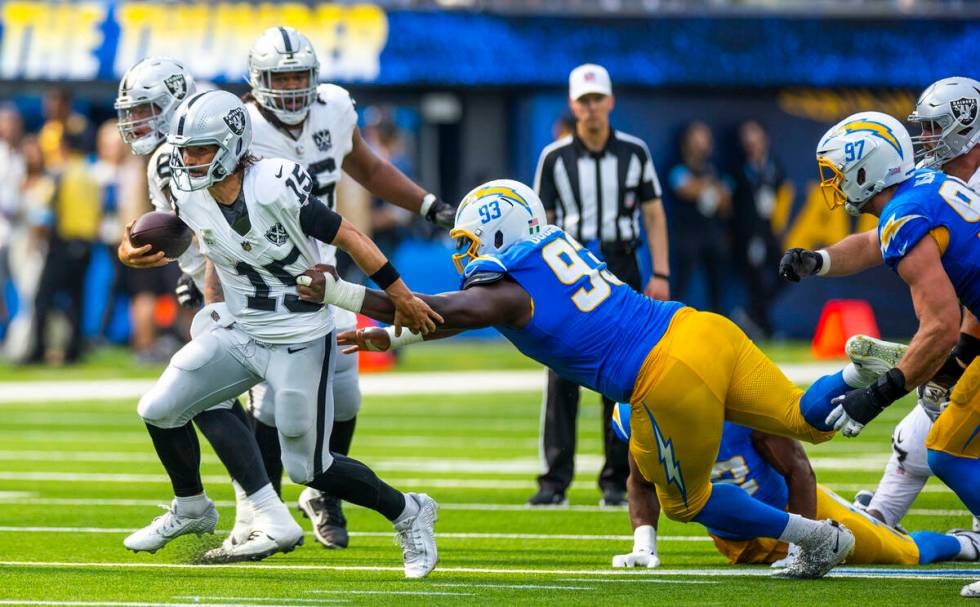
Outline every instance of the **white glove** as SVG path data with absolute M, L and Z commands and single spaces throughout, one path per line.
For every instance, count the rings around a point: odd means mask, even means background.
M 641 525 L 634 530 L 634 544 L 633 551 L 628 554 L 614 556 L 612 562 L 613 568 L 639 567 L 656 568 L 661 564 L 657 553 L 656 542 L 656 529 L 650 525 Z
M 832 426 L 834 430 L 839 431 L 846 437 L 856 437 L 863 429 L 865 425 L 850 418 L 841 403 L 826 418 L 825 423 Z M 845 397 L 841 396 L 834 399 L 832 403 L 842 400 Z
M 787 555 L 783 559 L 776 561 L 771 564 L 771 568 L 776 569 L 783 569 L 791 565 L 796 559 L 801 549 L 796 544 L 789 544 Z
M 642 567 L 651 568 L 657 568 L 660 564 L 660 560 L 657 553 L 636 551 L 626 554 L 613 556 L 612 564 L 614 568 Z

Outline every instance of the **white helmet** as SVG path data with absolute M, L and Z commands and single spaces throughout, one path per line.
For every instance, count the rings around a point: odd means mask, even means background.
M 257 103 L 271 112 L 282 122 L 289 125 L 299 124 L 306 118 L 311 104 L 316 100 L 319 71 L 319 63 L 314 49 L 309 39 L 291 27 L 274 27 L 266 29 L 250 49 L 248 60 L 249 83 Z M 308 87 L 301 89 L 277 89 L 272 87 L 272 74 L 275 73 L 308 71 Z
M 240 160 L 247 155 L 252 139 L 252 129 L 249 115 L 240 99 L 228 91 L 212 90 L 196 94 L 180 105 L 175 115 L 168 141 L 177 148 L 171 156 L 170 163 L 174 182 L 177 188 L 183 191 L 193 191 L 209 187 L 233 173 Z M 203 145 L 217 145 L 218 149 L 208 164 L 187 166 L 180 148 Z M 192 176 L 192 171 L 206 170 L 204 175 Z
M 907 119 L 912 123 L 920 123 L 921 133 L 912 138 L 916 160 L 922 166 L 937 168 L 949 161 L 968 152 L 980 143 L 980 122 L 977 117 L 980 104 L 980 82 L 966 77 L 953 77 L 940 80 L 929 86 L 918 99 L 915 110 Z
M 454 228 L 450 232 L 451 238 L 456 239 L 457 251 L 452 257 L 458 272 L 462 273 L 466 265 L 476 257 L 501 253 L 514 244 L 537 234 L 547 222 L 543 206 L 539 198 L 531 188 L 514 180 L 500 179 L 485 183 L 473 189 L 465 196 L 457 209 Z
M 180 103 L 195 92 L 195 82 L 188 70 L 178 61 L 167 57 L 151 58 L 143 60 L 129 68 L 120 82 L 114 106 L 118 114 L 117 125 L 123 139 L 137 156 L 151 153 L 167 135 L 173 115 Z M 149 104 L 150 116 L 133 117 L 133 109 Z
M 858 215 L 865 204 L 876 194 L 888 187 L 905 181 L 915 169 L 911 140 L 904 126 L 892 116 L 879 112 L 861 112 L 846 118 L 827 131 L 818 144 L 816 154 L 820 175 L 820 185 L 825 201 L 832 210 L 842 205 L 849 214 Z

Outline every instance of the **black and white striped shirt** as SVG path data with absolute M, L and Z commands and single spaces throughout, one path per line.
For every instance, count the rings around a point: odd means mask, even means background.
M 607 243 L 633 242 L 641 236 L 638 220 L 640 204 L 661 198 L 661 187 L 647 147 L 643 140 L 612 129 L 605 148 L 599 152 L 591 152 L 576 135 L 569 135 L 545 147 L 540 156 L 535 176 L 535 189 L 547 211 L 554 212 L 556 224 L 582 243 L 598 240 Z

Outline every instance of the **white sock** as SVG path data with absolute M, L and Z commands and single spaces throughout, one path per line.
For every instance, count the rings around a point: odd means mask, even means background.
M 656 544 L 657 532 L 655 528 L 649 525 L 641 525 L 634 530 L 634 543 L 633 552 L 644 552 L 652 554 L 656 554 Z
M 852 388 L 865 388 L 875 382 L 873 381 L 869 381 L 863 377 L 861 373 L 853 363 L 849 363 L 842 371 L 842 376 L 845 383 Z
M 405 494 L 405 507 L 401 514 L 392 522 L 396 527 L 405 521 L 414 517 L 418 514 L 420 507 L 415 497 L 410 494 Z
M 952 535 L 960 542 L 960 553 L 956 556 L 957 560 L 974 561 L 978 559 L 978 555 L 976 547 L 969 538 L 959 535 Z
M 807 536 L 814 530 L 821 526 L 820 522 L 807 519 L 799 515 L 790 513 L 788 522 L 786 527 L 778 539 L 786 543 L 799 544 L 801 540 Z
M 250 505 L 256 511 L 267 511 L 277 509 L 284 506 L 275 491 L 271 483 L 269 483 L 246 497 L 244 501 Z
M 207 497 L 205 492 L 194 496 L 184 497 L 175 497 L 175 511 L 182 516 L 197 517 L 203 514 L 207 511 L 210 501 Z
M 232 482 L 233 488 L 237 503 L 246 502 L 248 497 L 245 491 L 238 482 L 233 480 Z

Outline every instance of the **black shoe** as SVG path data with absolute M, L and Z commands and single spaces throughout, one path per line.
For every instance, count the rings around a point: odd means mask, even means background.
M 542 488 L 527 501 L 527 505 L 532 506 L 566 506 L 568 502 L 564 492 L 547 489 Z
M 617 489 L 604 489 L 602 498 L 599 503 L 600 506 L 605 507 L 621 507 L 627 505 L 627 495 L 625 490 Z
M 349 546 L 349 535 L 346 528 L 347 522 L 342 510 L 341 502 L 338 498 L 307 488 L 300 495 L 298 506 L 303 515 L 312 521 L 315 539 L 325 547 L 331 549 L 342 549 Z

